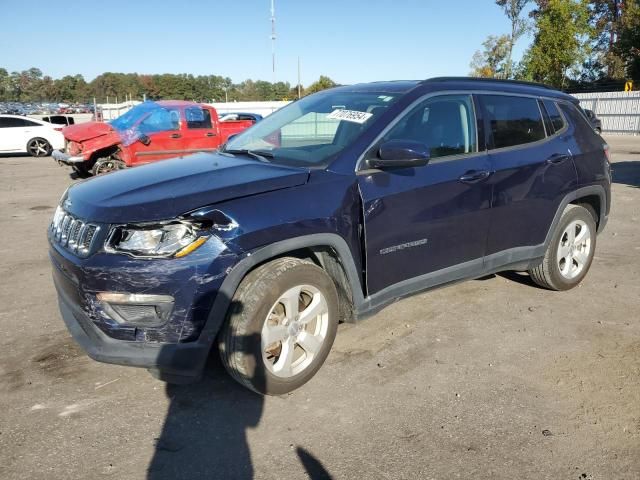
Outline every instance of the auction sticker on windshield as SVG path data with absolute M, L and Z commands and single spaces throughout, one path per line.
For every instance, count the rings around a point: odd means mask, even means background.
M 357 111 L 348 110 L 342 109 L 337 109 L 327 116 L 328 119 L 343 120 L 356 123 L 361 124 L 365 123 L 372 115 L 372 113 Z

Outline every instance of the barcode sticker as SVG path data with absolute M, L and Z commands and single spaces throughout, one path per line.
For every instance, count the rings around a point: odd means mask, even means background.
M 362 124 L 366 122 L 372 115 L 372 113 L 358 111 L 354 111 L 342 109 L 337 109 L 327 116 L 328 119 L 343 120 L 355 123 Z

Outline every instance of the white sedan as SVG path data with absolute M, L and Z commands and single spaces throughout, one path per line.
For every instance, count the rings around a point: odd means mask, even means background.
M 47 122 L 32 118 L 28 118 L 16 115 L 0 115 L 0 153 L 11 152 L 21 153 L 25 152 L 35 157 L 49 156 L 53 149 L 60 149 L 64 148 L 64 137 L 61 132 L 62 128 L 60 125 L 55 125 Z

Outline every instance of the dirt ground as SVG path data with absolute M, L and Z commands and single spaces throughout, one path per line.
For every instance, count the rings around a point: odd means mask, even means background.
M 511 273 L 463 283 L 403 300 L 358 325 L 342 325 L 329 361 L 309 384 L 287 396 L 263 398 L 243 389 L 228 378 L 214 357 L 203 382 L 188 386 L 168 386 L 152 378 L 145 370 L 100 364 L 88 359 L 72 340 L 59 317 L 47 253 L 46 229 L 61 194 L 72 180 L 50 159 L 0 157 L 0 479 L 173 479 L 298 478 L 371 479 L 640 479 L 640 137 L 610 137 L 614 162 L 613 210 L 606 231 L 599 237 L 594 264 L 584 283 L 570 292 L 556 293 L 534 287 L 526 275 Z

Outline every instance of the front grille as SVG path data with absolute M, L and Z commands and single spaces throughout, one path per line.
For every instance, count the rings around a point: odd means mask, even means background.
M 81 221 L 65 211 L 61 207 L 57 207 L 55 214 L 49 229 L 49 235 L 52 241 L 69 251 L 81 257 L 86 257 L 91 251 L 93 242 L 99 230 L 98 226 Z

